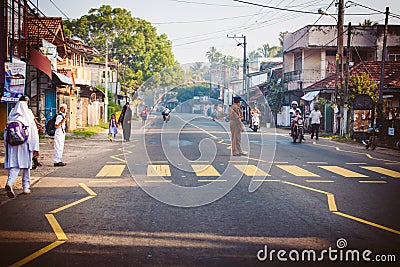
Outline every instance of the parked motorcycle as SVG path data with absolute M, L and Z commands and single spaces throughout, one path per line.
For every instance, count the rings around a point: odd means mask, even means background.
M 304 137 L 304 120 L 302 117 L 298 117 L 294 124 L 293 128 L 292 139 L 295 144 L 298 139 L 299 143 L 301 143 Z
M 362 140 L 362 143 L 365 145 L 366 149 L 372 148 L 370 149 L 373 150 L 376 148 L 377 144 L 377 135 L 378 129 L 377 129 L 370 127 L 369 129 L 368 127 L 369 138 L 366 140 Z
M 256 113 L 253 113 L 251 117 L 252 123 L 251 122 L 251 127 L 249 128 L 253 129 L 254 132 L 257 132 L 260 128 L 260 114 Z

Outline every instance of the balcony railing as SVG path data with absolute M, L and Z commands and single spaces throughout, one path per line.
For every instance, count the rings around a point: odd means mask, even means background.
M 299 81 L 310 82 L 316 82 L 327 77 L 332 74 L 334 73 L 326 71 L 325 70 L 324 76 L 322 76 L 323 72 L 321 70 L 315 69 L 305 69 L 303 70 L 297 70 L 289 72 L 284 73 L 284 80 L 287 82 Z

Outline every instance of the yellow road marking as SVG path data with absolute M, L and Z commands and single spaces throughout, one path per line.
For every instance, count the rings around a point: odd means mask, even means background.
M 332 183 L 335 181 L 331 180 L 305 180 L 306 182 L 313 183 Z
M 83 183 L 79 183 L 80 186 L 91 196 L 95 196 L 98 195 L 85 184 Z
M 307 162 L 307 164 L 329 164 L 326 162 Z
M 211 165 L 192 165 L 192 167 L 195 172 L 197 176 L 220 176 L 220 173 Z
M 56 235 L 58 240 L 61 241 L 65 241 L 68 239 L 61 227 L 56 219 L 53 214 L 45 214 L 46 217 L 53 230 Z
M 278 164 L 288 164 L 288 162 L 277 162 L 271 161 L 267 163 Z
M 372 183 L 381 184 L 385 184 L 388 182 L 384 181 L 379 181 L 381 180 L 374 181 L 370 180 L 368 181 L 358 181 L 361 183 Z
M 324 194 L 332 194 L 325 191 L 320 190 L 305 186 L 290 182 L 284 181 L 283 182 L 283 183 L 295 186 L 301 188 L 316 192 Z
M 120 177 L 125 168 L 125 165 L 106 165 L 97 173 L 96 177 Z
M 388 176 L 395 178 L 400 178 L 400 172 L 395 171 L 388 169 L 380 167 L 367 167 L 361 166 L 361 168 L 365 169 L 382 174 Z
M 114 180 L 90 180 L 89 183 L 115 183 L 118 181 Z
M 328 204 L 329 210 L 332 212 L 336 212 L 337 210 L 337 208 L 335 200 L 334 195 L 330 193 L 327 194 Z
M 227 180 L 198 180 L 198 182 L 227 182 Z
M 148 165 L 147 172 L 147 176 L 171 176 L 170 167 L 169 165 Z
M 21 260 L 9 266 L 10 267 L 19 267 L 24 265 L 30 262 L 44 254 L 65 243 L 67 241 L 56 241 L 39 250 Z
M 344 164 L 353 165 L 363 165 L 368 163 L 363 163 L 353 162 L 349 162 L 351 163 L 346 163 Z
M 232 148 L 231 146 L 227 146 L 227 148 L 228 150 Z
M 143 182 L 148 183 L 170 183 L 173 181 L 171 180 L 146 180 Z
M 224 140 L 221 140 L 217 142 L 220 144 L 224 143 Z
M 338 166 L 317 166 L 319 167 L 326 170 L 334 173 L 345 177 L 348 178 L 364 178 L 368 176 L 349 170 L 348 170 Z
M 120 156 L 124 156 L 124 154 L 118 154 L 116 155 L 110 156 L 111 158 L 121 162 L 124 163 L 126 163 L 126 160 L 118 158 Z
M 235 167 L 246 175 L 249 176 L 261 176 L 265 177 L 266 176 L 271 176 L 265 172 L 254 165 L 234 165 Z
M 375 223 L 369 221 L 353 216 L 340 212 L 333 212 L 333 213 L 341 216 L 344 217 L 360 222 L 377 228 L 384 230 L 400 235 L 400 231 Z
M 74 202 L 61 207 L 49 212 L 49 213 L 54 214 L 66 209 L 67 209 L 81 203 L 86 201 L 90 199 L 96 197 L 93 195 L 91 195 L 81 199 Z
M 278 167 L 282 169 L 287 172 L 291 173 L 292 175 L 306 177 L 319 177 L 319 175 L 315 174 L 297 166 L 293 165 L 275 165 Z

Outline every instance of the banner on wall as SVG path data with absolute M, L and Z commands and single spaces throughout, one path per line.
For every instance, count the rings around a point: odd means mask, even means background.
M 17 102 L 20 97 L 24 94 L 26 71 L 26 63 L 17 59 L 13 59 L 13 63 L 5 62 L 5 75 L 4 88 L 3 93 L 1 97 L 1 102 Z

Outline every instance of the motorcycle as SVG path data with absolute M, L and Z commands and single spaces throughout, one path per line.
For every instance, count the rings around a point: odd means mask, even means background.
M 304 137 L 304 120 L 302 117 L 298 117 L 295 123 L 294 122 L 292 138 L 295 144 L 298 139 L 299 143 L 301 143 Z
M 168 112 L 167 114 L 163 114 L 163 119 L 166 124 L 168 122 L 170 118 L 170 114 Z
M 260 127 L 259 123 L 260 121 L 260 114 L 256 113 L 253 113 L 251 116 L 252 123 L 250 128 L 253 129 L 254 132 L 257 132 Z
M 370 147 L 372 151 L 373 150 L 376 148 L 377 144 L 377 135 L 378 129 L 372 128 L 368 128 L 369 137 L 368 140 L 362 140 L 362 142 L 367 150 L 368 150 Z

